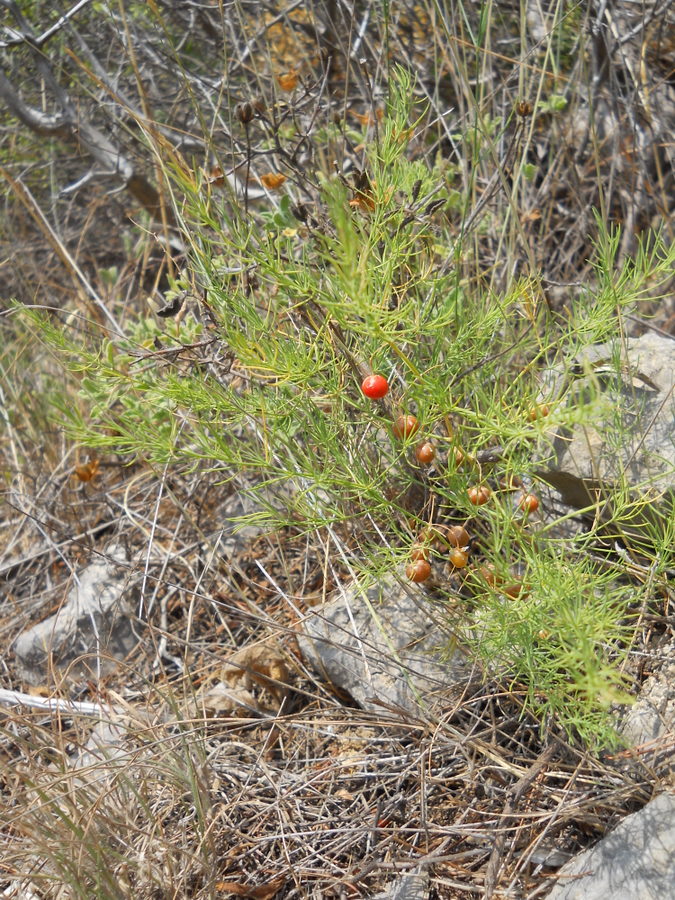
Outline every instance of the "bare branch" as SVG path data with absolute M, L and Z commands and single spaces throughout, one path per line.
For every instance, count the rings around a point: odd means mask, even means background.
M 79 0 L 72 8 L 61 16 L 56 22 L 40 35 L 32 39 L 31 43 L 35 46 L 40 48 L 72 18 L 83 8 L 89 4 L 92 0 Z M 27 37 L 22 33 L 17 33 L 17 36 L 8 40 L 0 41 L 0 49 L 4 49 L 25 43 Z M 12 9 L 11 5 L 5 1 L 1 3 L 8 8 Z
M 37 47 L 29 26 L 13 0 L 0 0 L 0 4 L 11 10 L 22 32 L 24 41 L 31 49 L 38 72 L 51 89 L 60 112 L 48 114 L 25 103 L 6 75 L 0 69 L 0 95 L 15 117 L 34 132 L 44 136 L 52 136 L 75 144 L 81 152 L 92 156 L 103 169 L 112 173 L 121 180 L 128 191 L 155 220 L 163 222 L 161 197 L 155 187 L 141 174 L 136 171 L 134 165 L 124 154 L 104 133 L 78 114 L 67 92 L 58 81 L 46 57 Z M 169 211 L 165 210 L 165 221 L 172 226 L 176 224 Z M 81 3 L 76 8 L 81 8 L 85 4 Z M 74 15 L 75 7 L 69 12 Z

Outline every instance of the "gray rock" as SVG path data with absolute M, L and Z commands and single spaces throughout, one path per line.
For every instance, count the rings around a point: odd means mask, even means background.
M 118 547 L 109 549 L 108 559 L 98 559 L 77 575 L 64 603 L 56 613 L 23 633 L 16 640 L 13 647 L 22 677 L 31 684 L 44 683 L 57 669 L 70 679 L 94 678 L 113 669 L 116 660 L 124 658 L 137 644 L 139 637 L 129 600 L 130 587 L 127 583 L 128 570 L 114 563 L 126 561 L 124 551 Z
M 671 642 L 665 650 L 665 661 L 655 674 L 647 679 L 634 706 L 629 708 L 620 731 L 628 744 L 635 747 L 648 745 L 657 754 L 662 744 L 665 754 L 660 760 L 660 765 L 668 764 L 675 753 L 675 643 Z
M 632 510 L 631 521 L 624 522 L 626 530 L 639 534 L 647 518 L 653 523 L 662 515 L 662 522 L 671 515 L 675 496 L 675 341 L 648 332 L 638 339 L 627 339 L 624 346 L 618 342 L 590 347 L 575 360 L 577 375 L 548 372 L 546 380 L 553 385 L 554 393 L 565 394 L 568 407 L 591 404 L 592 414 L 588 422 L 557 433 L 554 442 L 555 459 L 539 472 L 560 494 L 564 502 L 575 508 L 587 507 L 608 498 L 612 488 L 624 479 L 646 503 Z M 610 518 L 613 509 L 600 505 L 600 512 Z M 618 352 L 623 363 L 617 369 L 612 361 Z
M 675 794 L 663 793 L 638 812 L 626 817 L 613 832 L 605 837 L 594 847 L 576 856 L 558 872 L 558 883 L 548 896 L 548 900 L 673 900 L 675 896 Z
M 471 672 L 471 665 L 460 651 L 443 651 L 452 641 L 451 635 L 444 634 L 440 616 L 434 618 L 432 605 L 418 588 L 405 588 L 392 579 L 364 590 L 353 584 L 329 600 L 303 623 L 304 634 L 298 638 L 301 651 L 317 670 L 355 699 L 363 708 L 382 711 L 384 706 L 415 713 L 439 700 L 447 698 L 448 690 L 466 682 Z

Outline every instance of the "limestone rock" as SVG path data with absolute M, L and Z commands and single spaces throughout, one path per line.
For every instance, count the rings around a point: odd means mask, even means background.
M 629 708 L 621 729 L 621 733 L 630 745 L 637 747 L 649 746 L 657 756 L 656 764 L 665 764 L 672 760 L 675 750 L 675 643 L 671 642 L 666 649 L 665 661 L 655 673 L 647 679 L 635 705 Z
M 444 634 L 440 616 L 434 617 L 431 605 L 419 589 L 405 588 L 391 579 L 366 589 L 354 584 L 337 593 L 303 623 L 303 634 L 298 639 L 301 651 L 317 670 L 350 695 L 364 708 L 381 711 L 388 707 L 416 713 L 444 697 L 461 682 L 465 684 L 472 666 L 458 649 L 444 655 L 441 649 L 452 641 L 450 635 Z
M 577 855 L 558 872 L 558 883 L 548 896 L 548 900 L 665 900 L 675 897 L 675 794 L 662 793 L 641 810 L 625 818 L 613 832 L 603 838 L 596 846 Z
M 539 472 L 560 494 L 564 502 L 573 507 L 584 508 L 607 498 L 609 490 L 624 480 L 635 492 L 634 499 L 641 498 L 645 504 L 632 509 L 631 521 L 626 523 L 626 530 L 640 532 L 646 520 L 653 522 L 667 519 L 672 513 L 675 494 L 675 341 L 648 332 L 639 338 L 625 340 L 625 347 L 617 342 L 593 346 L 577 358 L 571 374 L 547 373 L 554 392 L 565 395 L 567 406 L 591 405 L 591 415 L 588 421 L 557 433 L 554 442 L 554 459 Z M 610 517 L 613 510 L 600 504 L 600 512 Z M 613 363 L 618 352 L 621 365 Z
M 55 668 L 71 679 L 92 678 L 113 668 L 116 660 L 124 658 L 138 642 L 139 636 L 129 600 L 130 587 L 127 582 L 128 570 L 118 564 L 127 560 L 122 548 L 111 548 L 106 558 L 99 558 L 78 574 L 63 604 L 56 613 L 23 633 L 16 640 L 13 647 L 22 676 L 29 683 L 42 684 L 52 676 Z

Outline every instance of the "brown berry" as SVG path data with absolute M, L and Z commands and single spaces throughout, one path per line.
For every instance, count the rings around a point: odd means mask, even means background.
M 494 566 L 490 564 L 483 564 L 478 570 L 478 574 L 487 585 L 492 588 L 498 587 L 502 582 L 503 580 L 497 573 Z
M 75 473 L 80 482 L 88 482 L 97 476 L 100 470 L 100 464 L 98 459 L 95 458 L 82 465 L 75 465 Z
M 427 465 L 431 463 L 435 457 L 435 448 L 429 441 L 423 442 L 418 445 L 415 450 L 415 456 L 420 464 Z
M 423 559 L 419 559 L 410 563 L 406 568 L 406 576 L 415 583 L 420 583 L 425 581 L 430 577 L 431 569 L 429 562 Z
M 484 505 L 490 499 L 491 493 L 491 489 L 485 485 L 478 485 L 469 488 L 467 492 L 469 501 L 476 506 Z
M 418 542 L 427 544 L 432 543 L 436 543 L 444 541 L 446 529 L 446 526 L 439 524 L 428 524 L 422 529 L 417 538 Z
M 467 530 L 462 525 L 455 525 L 448 528 L 445 535 L 445 539 L 450 546 L 457 548 L 467 547 L 470 541 L 470 536 Z
M 416 417 L 412 415 L 401 415 L 396 420 L 393 427 L 393 432 L 396 438 L 403 439 L 413 436 L 419 430 L 419 423 Z
M 522 579 L 518 579 L 506 587 L 501 588 L 502 593 L 511 599 L 515 600 L 520 598 L 524 598 L 529 594 L 530 586 L 523 583 Z
M 509 476 L 505 476 L 500 479 L 499 484 L 500 490 L 505 491 L 513 491 L 523 486 L 523 481 L 518 475 L 511 475 Z

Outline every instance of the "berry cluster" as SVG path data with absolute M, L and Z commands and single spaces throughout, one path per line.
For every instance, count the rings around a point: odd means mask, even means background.
M 451 525 L 434 524 L 426 527 L 411 547 L 410 562 L 406 568 L 406 577 L 414 583 L 422 583 L 430 577 L 432 571 L 430 561 L 433 552 L 444 554 L 454 570 L 460 570 L 468 565 L 473 540 L 465 525 Z M 536 512 L 539 507 L 539 500 L 536 494 L 524 490 L 522 480 L 516 477 L 499 482 L 499 489 L 506 491 L 518 491 L 515 508 L 526 516 Z M 374 400 L 380 400 L 386 396 L 390 385 L 382 375 L 369 375 L 363 381 L 361 386 L 364 396 Z M 395 419 L 392 429 L 395 438 L 405 440 L 414 436 L 419 430 L 419 421 L 414 415 L 402 414 Z M 472 505 L 479 507 L 489 502 L 492 496 L 492 490 L 487 484 L 476 484 L 467 488 L 467 498 Z M 417 462 L 425 467 L 431 465 L 436 457 L 436 448 L 430 440 L 424 440 L 416 445 L 414 452 Z M 529 420 L 534 421 L 549 414 L 549 406 L 541 405 L 527 413 Z M 522 584 L 518 583 L 503 588 L 503 593 L 513 598 L 522 595 Z M 460 466 L 469 459 L 460 448 L 454 448 L 455 465 Z M 484 566 L 486 574 L 483 580 L 490 586 L 499 586 L 492 570 Z

